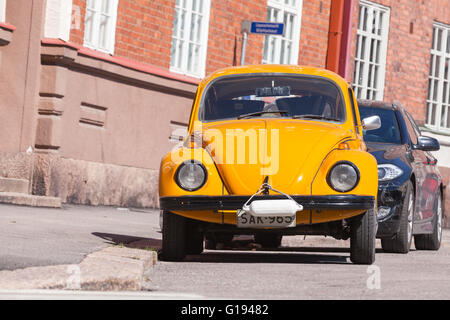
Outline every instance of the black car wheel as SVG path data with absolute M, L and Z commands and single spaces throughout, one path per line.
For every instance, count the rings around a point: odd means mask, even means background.
M 282 235 L 272 234 L 268 234 L 256 233 L 254 237 L 256 243 L 260 244 L 262 247 L 267 248 L 277 248 L 281 245 L 282 239 Z
M 442 234 L 442 196 L 439 191 L 434 208 L 433 229 L 433 234 L 415 235 L 414 240 L 415 246 L 417 250 L 439 250 L 441 244 Z
M 415 204 L 415 197 L 413 185 L 410 180 L 407 184 L 407 188 L 404 201 L 402 205 L 402 209 L 401 213 L 400 220 L 399 232 L 391 238 L 382 238 L 381 243 L 383 251 L 390 253 L 401 253 L 405 254 L 409 252 L 411 246 L 412 240 L 412 234 L 414 214 Z
M 377 225 L 375 213 L 375 209 L 370 209 L 364 214 L 351 219 L 350 224 L 350 231 L 351 235 L 350 240 L 350 260 L 356 264 L 372 264 L 375 260 L 375 242 Z
M 186 240 L 187 230 L 187 219 L 181 216 L 174 214 L 170 212 L 164 211 L 163 214 L 162 242 L 162 259 L 168 261 L 181 261 L 185 256 L 187 252 Z

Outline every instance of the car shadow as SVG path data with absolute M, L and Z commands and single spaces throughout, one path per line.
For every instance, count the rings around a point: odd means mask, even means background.
M 343 247 L 294 247 L 262 248 L 254 247 L 250 241 L 246 247 L 241 241 L 238 246 L 225 248 L 222 250 L 205 250 L 202 254 L 194 255 L 187 255 L 182 262 L 211 263 L 266 263 L 321 264 L 351 264 L 349 257 L 349 248 Z M 115 245 L 122 245 L 128 248 L 144 249 L 146 250 L 151 249 L 157 251 L 160 260 L 164 261 L 164 257 L 161 255 L 162 241 L 161 239 L 148 238 L 117 234 L 94 232 L 91 235 L 104 239 L 108 244 Z M 376 253 L 382 253 L 382 249 L 377 249 Z
M 91 234 L 93 235 L 106 240 L 106 243 L 113 245 L 123 245 L 124 247 L 140 249 L 152 249 L 156 251 L 160 251 L 162 246 L 162 240 L 160 239 L 148 238 L 117 234 L 94 232 Z
M 271 251 L 247 251 L 237 250 L 225 251 L 207 250 L 201 254 L 197 255 L 187 255 L 183 261 L 187 262 L 208 263 L 261 263 L 312 264 L 347 264 L 349 256 L 324 254 L 315 254 L 295 252 L 291 251 L 287 252 L 279 249 L 274 249 Z

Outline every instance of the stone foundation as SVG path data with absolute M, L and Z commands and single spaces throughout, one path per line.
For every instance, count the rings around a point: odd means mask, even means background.
M 33 180 L 33 194 L 58 197 L 65 203 L 92 205 L 100 205 L 145 208 L 159 206 L 158 199 L 158 170 L 123 166 L 71 159 L 67 159 L 53 154 L 35 154 L 35 164 Z

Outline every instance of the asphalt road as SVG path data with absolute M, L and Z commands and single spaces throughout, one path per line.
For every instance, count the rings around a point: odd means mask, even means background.
M 272 251 L 263 251 L 251 245 L 248 238 L 236 239 L 234 250 L 207 250 L 203 254 L 188 256 L 185 261 L 176 263 L 160 261 L 150 272 L 151 283 L 147 292 L 136 293 L 132 296 L 147 299 L 170 299 L 178 297 L 206 299 L 450 299 L 450 230 L 445 230 L 443 247 L 437 252 L 412 250 L 408 255 L 387 254 L 382 252 L 379 243 L 375 263 L 372 267 L 352 265 L 349 260 L 349 242 L 320 237 L 284 237 L 282 248 Z M 132 243 L 136 246 L 159 248 L 161 244 L 161 234 L 159 228 L 159 211 L 136 212 L 107 207 L 66 206 L 63 210 L 45 209 L 0 205 L 0 270 L 10 270 L 32 266 L 79 263 L 87 254 L 111 245 Z M 80 296 L 106 299 L 102 294 L 67 293 L 49 292 L 45 294 L 38 292 L 0 292 L 0 298 L 53 297 L 76 299 Z M 128 295 L 118 294 L 113 297 L 127 299 Z
M 319 239 L 309 238 L 305 241 L 303 237 L 287 237 L 283 239 L 283 247 L 275 251 L 208 251 L 200 255 L 187 257 L 186 261 L 177 263 L 167 262 L 159 262 L 150 275 L 156 290 L 172 292 L 193 293 L 212 299 L 385 299 L 450 299 L 450 230 L 445 230 L 446 242 L 438 252 L 412 250 L 408 255 L 389 254 L 383 253 L 379 244 L 374 265 L 368 266 L 352 265 L 349 260 L 349 241 L 337 241 L 333 239 Z

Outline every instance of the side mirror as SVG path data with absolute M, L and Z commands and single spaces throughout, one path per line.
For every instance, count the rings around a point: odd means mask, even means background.
M 368 131 L 372 130 L 376 130 L 380 128 L 381 126 L 381 120 L 379 116 L 373 116 L 365 118 L 362 121 L 362 126 L 364 130 Z
M 418 139 L 418 144 L 414 146 L 414 149 L 425 151 L 437 151 L 440 149 L 440 145 L 438 140 L 434 138 L 425 136 L 419 136 Z

